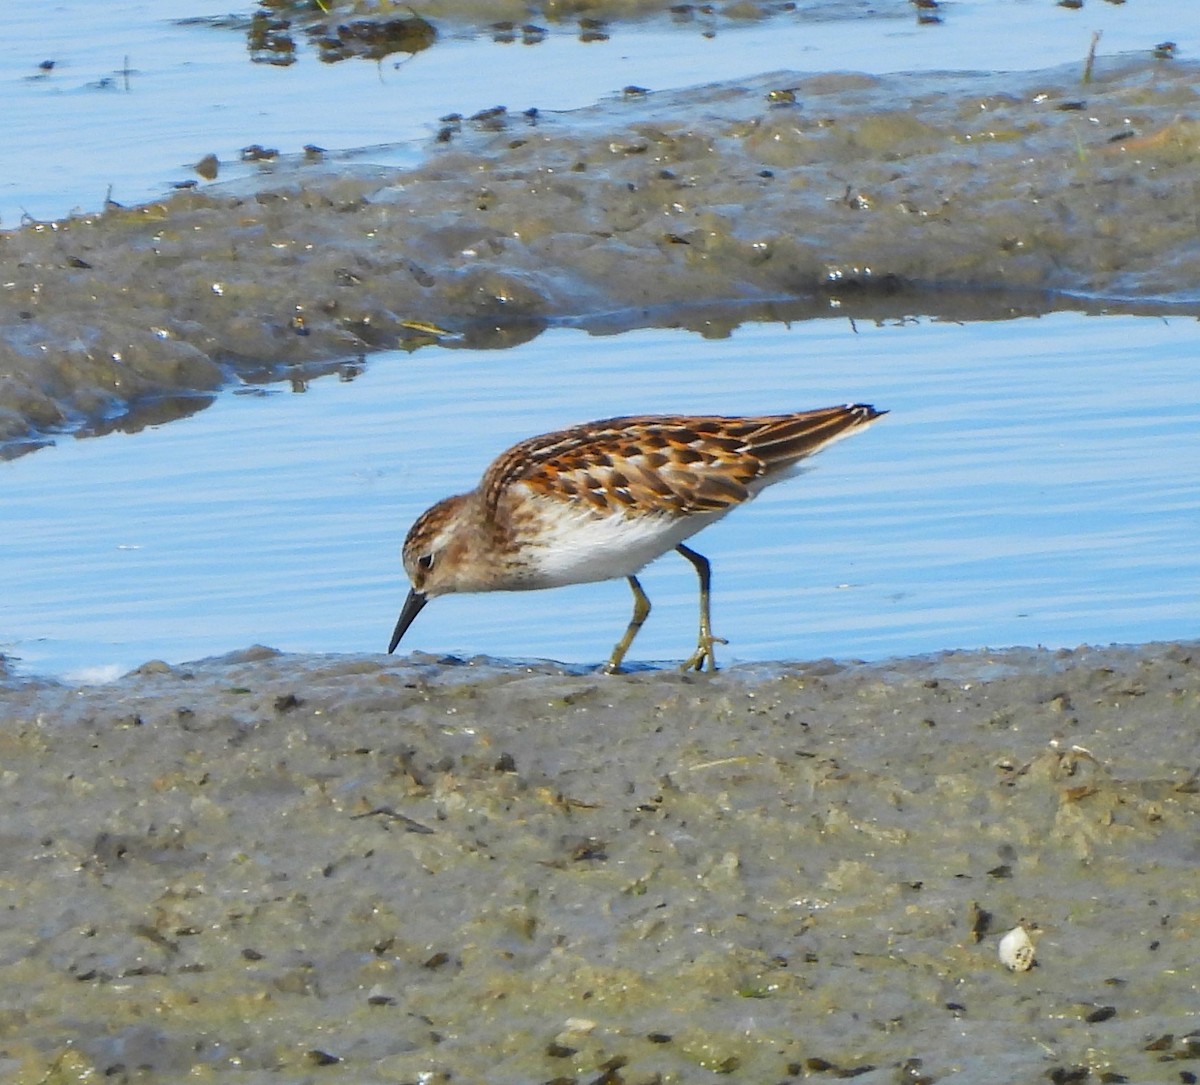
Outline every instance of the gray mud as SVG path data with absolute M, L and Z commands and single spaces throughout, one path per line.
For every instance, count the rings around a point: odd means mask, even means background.
M 1132 59 L 1101 61 L 1087 86 L 1076 69 L 1013 75 L 810 75 L 782 72 L 738 83 L 656 94 L 632 90 L 622 99 L 568 115 L 524 114 L 524 105 L 444 123 L 423 166 L 406 172 L 335 161 L 276 163 L 254 184 L 181 192 L 159 203 L 27 226 L 0 236 L 0 440 L 20 451 L 61 430 L 96 431 L 125 418 L 133 426 L 197 410 L 228 379 L 261 380 L 380 348 L 434 344 L 502 346 L 536 334 L 549 323 L 686 324 L 699 307 L 744 305 L 743 319 L 781 303 L 792 317 L 827 312 L 832 301 L 861 316 L 917 311 L 952 317 L 1010 312 L 1010 293 L 1041 309 L 1061 306 L 1065 294 L 1192 313 L 1200 299 L 1200 248 L 1195 243 L 1200 114 L 1196 65 Z
M 734 668 L 711 677 L 650 670 L 612 679 L 553 667 L 374 657 L 284 657 L 263 648 L 185 666 L 150 664 L 113 685 L 84 689 L 0 675 L 4 925 L 0 926 L 0 1074 L 6 1082 L 329 1082 L 776 1082 L 857 1076 L 865 1082 L 930 1081 L 1177 1081 L 1198 1068 L 1200 643 L 1125 648 L 954 653 L 875 665 L 826 663 Z M 997 960 L 998 937 L 1021 920 L 1034 934 L 1038 967 L 1011 974 Z

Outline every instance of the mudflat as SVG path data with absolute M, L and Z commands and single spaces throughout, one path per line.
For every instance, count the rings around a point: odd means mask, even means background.
M 489 111 L 446 123 L 415 170 L 368 168 L 334 160 L 275 161 L 265 177 L 0 233 L 0 436 L 10 455 L 45 442 L 52 433 L 161 422 L 199 409 L 227 381 L 278 379 L 382 349 L 519 343 L 561 319 L 632 328 L 684 321 L 711 306 L 787 303 L 772 319 L 799 319 L 838 307 L 868 319 L 879 310 L 861 302 L 907 291 L 899 310 L 967 320 L 988 308 L 1011 314 L 1011 291 L 1030 312 L 1081 304 L 1156 312 L 1195 312 L 1200 255 L 1195 239 L 1194 153 L 1200 133 L 1195 65 L 1145 56 L 1102 60 L 1086 84 L 1079 66 L 1032 73 L 870 75 L 781 71 L 731 83 L 652 93 L 629 87 L 624 97 L 567 114 Z M 973 307 L 946 303 L 948 290 L 973 294 Z
M 856 1076 L 866 1081 L 1006 1080 L 1174 1081 L 1200 1057 L 1197 999 L 1200 642 L 1050 651 L 954 652 L 877 664 L 826 662 L 734 667 L 710 677 L 654 668 L 615 678 L 544 664 L 384 656 L 288 656 L 258 648 L 179 667 L 153 662 L 109 686 L 77 687 L 0 673 L 0 778 L 3 782 L 0 1072 L 8 1082 L 124 1081 L 607 1082 L 782 1081 Z M 1000 937 L 1021 924 L 1033 940 L 1036 967 L 1012 973 L 998 959 Z

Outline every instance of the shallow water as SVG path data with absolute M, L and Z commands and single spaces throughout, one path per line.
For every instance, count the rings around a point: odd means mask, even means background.
M 493 454 L 526 435 L 606 414 L 653 411 L 757 412 L 864 399 L 893 412 L 881 425 L 820 457 L 805 477 L 779 486 L 696 541 L 715 563 L 717 632 L 731 640 L 725 659 L 887 656 L 961 645 L 1134 641 L 1194 635 L 1200 564 L 1192 546 L 1200 471 L 1194 370 L 1197 330 L 1193 320 L 1066 315 L 963 326 L 926 319 L 855 327 L 845 320 L 741 326 L 730 340 L 655 329 L 602 338 L 561 327 L 513 350 L 375 354 L 354 381 L 317 380 L 296 396 L 279 386 L 225 394 L 214 408 L 168 428 L 56 446 L 0 467 L 6 516 L 0 646 L 33 672 L 107 678 L 151 657 L 184 660 L 256 641 L 291 650 L 372 651 L 383 648 L 405 589 L 396 553 L 410 520 L 439 496 L 470 487 Z M 15 104 L 0 187 L 0 223 L 99 205 L 107 184 L 126 203 L 158 194 L 208 150 L 228 160 L 253 141 L 294 153 L 311 141 L 368 161 L 413 161 L 440 114 L 495 105 L 574 109 L 631 83 L 661 89 L 779 69 L 1023 69 L 1081 61 L 1094 28 L 1106 31 L 1100 53 L 1140 50 L 1172 37 L 1186 56 L 1200 29 L 1173 4 L 1089 5 L 1084 13 L 1031 3 L 943 5 L 941 26 L 917 27 L 910 4 L 826 4 L 745 28 L 722 23 L 714 39 L 658 21 L 613 25 L 610 41 L 585 44 L 564 27 L 533 48 L 455 34 L 409 62 L 319 64 L 310 52 L 288 70 L 249 64 L 239 32 L 175 21 L 225 13 L 222 7 L 196 2 L 61 5 L 49 21 L 42 10 L 0 8 L 0 23 L 26 50 L 0 59 Z M 404 648 L 598 662 L 628 618 L 628 591 L 621 582 L 546 593 L 440 600 L 419 617 Z M 681 659 L 692 647 L 696 585 L 690 567 L 669 556 L 644 578 L 656 609 L 630 658 Z M 42 58 L 58 62 L 46 78 L 29 78 Z
M 1146 51 L 1162 40 L 1174 40 L 1185 57 L 1200 51 L 1200 19 L 1173 0 L 1140 0 L 1135 4 L 1093 4 L 1076 12 L 1037 0 L 965 0 L 941 6 L 939 25 L 919 26 L 908 0 L 801 4 L 794 14 L 745 25 L 729 20 L 676 25 L 665 19 L 611 25 L 608 41 L 581 42 L 575 25 L 552 26 L 538 45 L 502 44 L 443 23 L 439 44 L 410 59 L 322 64 L 306 46 L 288 69 L 250 63 L 242 31 L 190 22 L 228 15 L 225 0 L 126 0 L 119 2 L 0 6 L 0 35 L 13 45 L 0 56 L 0 83 L 6 90 L 5 164 L 0 183 L 0 226 L 15 227 L 24 213 L 43 220 L 102 206 L 106 194 L 127 205 L 164 195 L 172 183 L 198 179 L 190 165 L 212 152 L 222 160 L 220 181 L 256 169 L 238 163 L 240 149 L 255 143 L 295 156 L 311 143 L 368 163 L 414 162 L 444 113 L 471 113 L 502 103 L 513 109 L 568 110 L 586 106 L 631 84 L 658 90 L 732 79 L 783 68 L 816 71 L 1030 70 L 1083 61 L 1093 31 L 1103 31 L 1100 55 Z M 56 64 L 47 74 L 37 68 L 48 59 Z
M 471 487 L 490 458 L 519 438 L 586 419 L 636 411 L 760 412 L 864 399 L 892 412 L 871 430 L 818 456 L 805 476 L 780 484 L 694 541 L 714 563 L 716 632 L 730 640 L 724 661 L 907 654 L 954 646 L 1129 642 L 1195 636 L 1200 574 L 1194 527 L 1200 519 L 1200 410 L 1192 393 L 1200 328 L 1186 319 L 1062 315 L 963 325 L 920 319 L 876 325 L 837 320 L 742 326 L 727 340 L 661 329 L 600 338 L 561 328 L 508 352 L 381 353 L 351 382 L 322 378 L 295 395 L 279 387 L 232 392 L 195 417 L 141 434 L 71 441 L 0 466 L 7 511 L 0 650 L 18 656 L 27 671 L 103 679 L 156 656 L 179 662 L 259 641 L 288 651 L 382 651 L 406 589 L 397 553 L 411 519 L 440 496 Z M 616 581 L 557 591 L 439 599 L 418 618 L 402 649 L 600 662 L 629 617 L 628 588 Z M 655 607 L 630 660 L 682 659 L 694 643 L 695 585 L 691 567 L 669 554 L 642 578 Z

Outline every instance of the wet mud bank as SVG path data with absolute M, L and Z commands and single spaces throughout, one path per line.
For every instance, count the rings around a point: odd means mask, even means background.
M 980 1080 L 1174 1080 L 1200 1057 L 1197 995 L 1200 642 L 1127 648 L 949 653 L 876 665 L 821 663 L 735 668 L 711 677 L 652 670 L 614 678 L 535 666 L 377 657 L 285 657 L 262 648 L 188 665 L 148 664 L 116 684 L 86 689 L 0 675 L 0 756 L 7 813 L 1 837 L 6 924 L 0 925 L 0 1068 L 9 1082 L 237 1080 L 443 1082 L 795 1080 L 938 1081 L 960 1071 Z M 1032 934 L 1037 966 L 1015 974 L 998 961 L 1000 937 L 1020 922 Z
M 621 99 L 563 116 L 524 110 L 524 103 L 441 122 L 424 165 L 407 172 L 332 161 L 277 163 L 252 185 L 212 186 L 148 205 L 27 226 L 0 236 L 0 439 L 17 449 L 49 432 L 104 428 L 132 414 L 136 424 L 198 409 L 213 390 L 232 379 L 261 380 L 383 348 L 461 343 L 504 346 L 555 322 L 685 323 L 700 306 L 784 302 L 822 311 L 904 293 L 904 311 L 939 314 L 944 290 L 1018 291 L 1048 309 L 1072 294 L 1102 305 L 1140 304 L 1195 311 L 1200 262 L 1195 236 L 1200 120 L 1195 65 L 1132 58 L 1100 61 L 1086 86 L 1076 68 L 1031 74 L 899 76 L 776 73 L 737 83 L 655 94 L 631 87 Z

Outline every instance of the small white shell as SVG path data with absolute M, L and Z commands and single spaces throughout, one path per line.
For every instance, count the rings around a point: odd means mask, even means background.
M 1035 952 L 1033 943 L 1024 927 L 1019 924 L 1000 939 L 998 950 L 999 959 L 1006 967 L 1015 972 L 1024 972 L 1032 968 L 1035 962 Z

